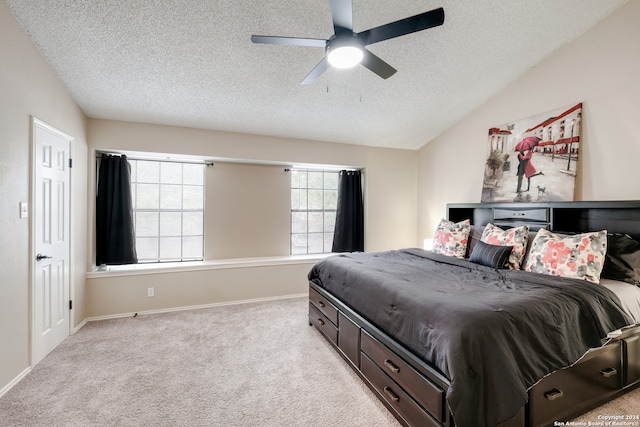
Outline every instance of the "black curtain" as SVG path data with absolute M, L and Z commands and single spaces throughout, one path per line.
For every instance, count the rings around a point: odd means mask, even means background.
M 360 252 L 364 251 L 364 219 L 361 175 L 361 171 L 353 171 L 341 170 L 339 177 L 339 183 L 338 200 L 332 252 Z
M 137 256 L 135 246 L 135 236 L 133 218 L 133 206 L 132 202 L 130 165 L 125 156 L 117 156 L 102 154 L 100 162 L 96 206 L 96 265 L 105 264 L 109 265 L 130 264 L 137 263 Z

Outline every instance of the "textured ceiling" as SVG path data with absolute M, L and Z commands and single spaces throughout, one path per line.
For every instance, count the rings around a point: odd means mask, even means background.
M 399 71 L 386 81 L 362 67 L 350 70 L 330 70 L 311 86 L 300 86 L 300 82 L 323 57 L 323 48 L 251 44 L 251 34 L 321 38 L 329 38 L 333 32 L 328 0 L 6 0 L 7 4 L 88 117 L 165 124 L 253 134 L 411 149 L 420 148 L 560 47 L 574 39 L 626 2 L 626 0 L 477 0 L 353 0 L 354 31 L 358 32 L 442 6 L 445 10 L 445 25 L 369 46 L 370 50 Z

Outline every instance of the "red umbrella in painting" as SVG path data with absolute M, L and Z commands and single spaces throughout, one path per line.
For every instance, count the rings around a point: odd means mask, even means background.
M 518 142 L 514 148 L 514 151 L 521 152 L 523 152 L 529 150 L 538 145 L 541 140 L 541 138 L 534 136 L 530 136 L 523 139 L 519 142 Z

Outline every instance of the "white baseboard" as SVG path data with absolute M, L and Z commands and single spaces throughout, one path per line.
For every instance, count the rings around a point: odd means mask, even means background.
M 298 294 L 280 296 L 259 298 L 207 304 L 188 306 L 174 307 L 162 309 L 142 311 L 138 312 L 123 313 L 112 315 L 92 317 L 86 319 L 73 331 L 77 331 L 89 321 L 106 320 L 127 317 L 131 317 L 135 315 L 143 315 L 165 313 L 189 310 L 201 309 L 242 304 L 280 300 L 303 297 L 307 297 L 308 293 L 304 293 Z
M 84 319 L 78 326 L 73 329 L 71 333 L 74 334 L 89 322 L 93 321 L 113 319 L 127 317 L 131 317 L 136 314 L 140 315 L 164 313 L 200 309 L 235 305 L 260 302 L 264 302 L 304 297 L 308 297 L 306 292 L 301 294 L 297 294 L 281 296 L 260 298 L 207 304 L 191 306 L 174 307 L 165 309 L 151 310 L 139 312 L 125 313 L 113 315 L 94 317 Z M 0 391 L 0 398 L 26 376 L 30 372 L 32 368 L 28 367 L 4 387 Z
M 5 394 L 14 386 L 24 378 L 31 371 L 31 367 L 28 367 L 15 378 L 4 387 L 0 390 L 0 397 L 1 397 Z
M 85 318 L 80 324 L 71 330 L 71 333 L 72 335 L 79 331 L 82 327 L 86 325 L 86 323 L 90 320 L 87 318 Z
M 30 373 L 33 367 L 28 367 L 15 378 L 4 387 L 0 391 L 0 397 L 7 393 L 10 389 L 23 379 L 26 375 Z M 70 331 L 70 334 L 74 334 L 84 326 L 88 321 L 88 319 L 86 319 Z

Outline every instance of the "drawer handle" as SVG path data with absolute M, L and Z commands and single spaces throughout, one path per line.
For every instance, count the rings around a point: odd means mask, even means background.
M 318 319 L 318 321 L 321 326 L 325 325 L 325 323 L 322 319 Z
M 563 391 L 558 389 L 554 389 L 544 393 L 544 397 L 548 400 L 552 401 L 557 399 L 563 397 Z
M 385 386 L 383 390 L 388 397 L 395 402 L 399 402 L 399 398 L 397 394 L 395 394 L 391 388 L 387 386 Z
M 321 307 L 325 307 L 325 303 L 322 301 L 318 301 L 318 305 Z
M 601 369 L 600 373 L 603 377 L 608 378 L 617 375 L 618 372 L 617 369 L 613 368 L 607 368 L 602 370 Z
M 515 212 L 514 211 L 513 216 L 524 216 L 527 214 L 523 212 Z
M 393 362 L 388 359 L 385 359 L 384 361 L 384 365 L 388 367 L 393 373 L 398 373 L 400 370 Z

